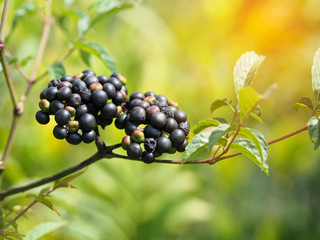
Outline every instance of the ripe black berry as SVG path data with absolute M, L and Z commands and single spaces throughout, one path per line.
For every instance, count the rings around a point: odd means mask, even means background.
M 174 112 L 174 117 L 177 122 L 178 123 L 187 121 L 187 116 L 185 112 L 180 110 L 178 110 Z
M 67 142 L 71 144 L 76 145 L 81 143 L 81 138 L 82 138 L 80 134 L 75 132 L 76 133 L 68 133 L 66 139 Z
M 114 73 L 109 77 L 114 77 L 120 80 L 121 83 L 125 85 L 126 83 L 127 85 L 127 81 L 126 78 L 120 73 L 116 72 Z
M 146 110 L 147 109 L 151 106 L 150 105 L 147 101 L 140 101 L 136 103 L 135 106 L 137 106 L 141 107 Z
M 166 102 L 166 104 L 168 104 L 168 100 L 165 96 L 160 94 L 161 95 L 156 95 L 156 99 L 162 101 Z
M 92 130 L 96 127 L 96 121 L 95 117 L 91 114 L 90 113 L 87 113 L 83 114 L 79 120 L 80 128 L 84 131 L 88 132 Z
M 58 93 L 58 88 L 54 86 L 50 87 L 49 87 L 46 92 L 46 99 L 50 101 L 50 102 L 56 99 L 57 91 Z
M 142 155 L 142 150 L 141 146 L 137 143 L 132 143 L 128 146 L 127 151 L 127 155 L 132 158 L 140 158 Z
M 75 93 L 80 93 L 82 90 L 87 88 L 86 84 L 81 80 L 80 79 L 76 79 L 78 80 L 75 80 L 72 86 L 72 91 Z
M 103 90 L 107 93 L 108 97 L 108 98 L 113 99 L 115 98 L 116 94 L 116 90 L 113 84 L 107 82 L 107 84 L 106 82 L 103 86 Z
M 46 96 L 47 88 L 43 90 L 40 94 L 40 99 L 46 99 Z
M 190 123 L 187 121 L 179 123 L 179 128 L 184 131 L 186 137 L 189 133 L 190 131 Z
M 66 108 L 65 107 L 64 103 L 62 103 L 62 102 L 58 100 L 55 100 L 51 102 L 50 107 L 50 112 L 53 114 L 55 114 L 58 110 Z
M 95 75 L 95 72 L 91 70 L 87 69 L 85 70 L 83 70 L 82 73 L 84 74 L 91 75 Z
M 102 75 L 98 76 L 98 78 L 99 82 L 103 85 L 108 82 L 109 78 L 108 77 L 104 75 Z
M 59 79 L 54 79 L 50 81 L 48 85 L 48 89 L 50 87 L 57 87 L 57 85 L 62 81 Z
M 48 114 L 43 112 L 40 109 L 36 114 L 36 118 L 37 122 L 44 125 L 45 124 L 49 123 L 50 119 L 50 118 Z
M 111 119 L 116 117 L 117 115 L 117 106 L 113 103 L 109 102 L 107 103 L 102 107 L 101 112 L 102 117 L 107 119 Z
M 98 115 L 97 118 L 97 124 L 101 126 L 103 129 L 107 126 L 111 124 L 112 124 L 113 120 L 113 118 L 109 119 L 107 119 L 103 117 L 100 115 Z
M 174 118 L 174 114 L 176 110 L 177 112 L 177 108 L 173 106 L 167 106 L 163 111 L 167 117 L 168 118 Z
M 140 124 L 144 123 L 146 119 L 146 112 L 142 107 L 136 106 L 138 107 L 134 107 L 130 112 L 130 121 L 135 123 Z
M 157 113 L 154 113 L 151 117 L 150 121 L 152 126 L 158 129 L 162 129 L 165 125 L 167 120 L 167 118 L 164 113 L 160 112 L 155 112 Z
M 82 141 L 85 143 L 89 143 L 93 142 L 96 138 L 96 132 L 93 130 L 92 130 L 88 132 L 83 132 L 82 137 Z
M 125 123 L 125 132 L 127 135 L 131 135 L 132 134 L 134 130 L 138 129 L 138 124 L 130 122 L 131 121 L 126 120 Z
M 157 139 L 157 143 L 156 150 L 160 152 L 161 153 L 166 153 L 170 151 L 172 147 L 172 144 L 169 138 L 165 137 L 160 137 Z
M 77 108 L 80 104 L 81 106 L 81 98 L 79 94 L 77 93 L 72 93 L 67 102 L 69 106 L 73 106 L 71 107 Z
M 83 80 L 88 88 L 89 88 L 90 85 L 94 83 L 99 83 L 99 82 L 98 78 L 94 75 L 88 75 L 87 77 L 83 79 Z
M 183 143 L 182 142 L 181 147 L 180 145 L 177 149 L 178 152 L 184 152 L 186 148 L 187 144 L 188 146 L 188 141 L 186 138 Z
M 83 104 L 79 106 L 76 108 L 75 118 L 77 119 L 81 119 L 80 118 L 83 114 L 88 113 L 88 109 L 87 105 Z
M 150 107 L 146 109 L 147 119 L 150 119 L 153 114 L 157 112 L 160 112 L 160 108 L 156 105 L 154 105 L 150 106 Z
M 83 103 L 85 103 L 89 102 L 92 94 L 91 90 L 87 88 L 84 88 L 80 90 L 79 94 Z
M 144 151 L 142 154 L 141 159 L 144 163 L 150 164 L 150 163 L 154 162 L 155 158 L 153 153 L 151 152 Z
M 106 92 L 102 90 L 97 90 L 93 92 L 91 98 L 92 101 L 96 106 L 101 108 L 101 107 L 105 105 L 108 100 L 108 96 Z
M 62 87 L 58 90 L 57 95 L 58 99 L 62 101 L 66 100 L 72 95 L 72 91 L 69 87 L 63 86 L 65 87 Z
M 71 83 L 73 81 L 73 77 L 68 75 L 66 75 L 62 77 L 59 79 L 63 82 L 66 81 Z
M 169 138 L 171 141 L 173 146 L 178 147 L 180 147 L 183 143 L 186 138 L 184 132 L 180 129 L 176 129 L 172 132 L 171 133 Z
M 120 129 L 124 129 L 125 127 L 125 123 L 127 115 L 127 114 L 124 113 L 124 114 L 119 115 L 115 121 L 115 124 L 116 128 Z
M 56 125 L 53 130 L 53 134 L 55 138 L 60 139 L 65 139 L 67 135 L 67 132 L 66 128 L 62 127 L 58 125 Z
M 65 109 L 61 109 L 57 111 L 55 115 L 55 119 L 56 123 L 60 126 L 63 126 L 67 124 L 71 117 L 71 115 L 69 111 Z
M 115 95 L 114 99 L 112 99 L 112 102 L 117 105 L 120 105 L 124 102 L 125 98 L 123 93 L 119 91 L 117 91 Z
M 178 124 L 175 119 L 171 118 L 168 118 L 165 125 L 164 130 L 169 133 L 170 133 L 176 129 L 178 128 Z
M 109 79 L 109 83 L 113 84 L 117 91 L 120 91 L 122 89 L 122 85 L 121 81 L 116 78 L 112 77 Z
M 144 133 L 146 138 L 152 138 L 156 139 L 161 136 L 161 131 L 155 128 L 151 125 L 147 125 L 144 129 Z
M 146 96 L 144 97 L 152 96 L 156 97 L 156 94 L 154 92 L 150 91 L 146 92 L 144 95 Z
M 144 99 L 145 97 L 143 93 L 141 92 L 135 92 L 133 93 L 132 93 L 129 99 L 130 99 L 130 102 L 135 99 L 145 100 Z
M 71 90 L 72 86 L 72 83 L 70 82 L 65 81 L 60 83 L 59 83 L 57 87 L 59 89 L 63 87 L 69 87 Z

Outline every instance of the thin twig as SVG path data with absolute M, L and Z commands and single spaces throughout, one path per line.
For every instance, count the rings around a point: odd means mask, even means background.
M 5 0 L 2 16 L 0 30 L 0 41 L 3 42 L 5 37 L 4 36 L 5 32 L 5 28 L 7 17 L 9 5 L 9 0 Z

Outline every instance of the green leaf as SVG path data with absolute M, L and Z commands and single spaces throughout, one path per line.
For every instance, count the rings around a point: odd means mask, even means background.
M 262 124 L 263 124 L 263 122 L 261 118 L 262 117 L 260 117 L 256 114 L 253 112 L 251 112 L 250 115 L 252 117 L 256 120 Z
M 319 147 L 320 143 L 320 126 L 319 126 L 320 124 L 317 118 L 316 117 L 312 117 L 310 120 L 309 125 L 310 125 L 309 130 L 309 135 L 311 140 L 314 144 L 314 150 L 315 150 Z
M 214 119 L 205 119 L 207 120 L 203 120 L 199 122 L 194 126 L 193 131 L 194 134 L 197 134 L 203 130 L 209 127 L 215 127 L 220 125 L 220 122 L 218 120 Z
M 211 134 L 211 132 L 203 132 L 201 133 L 196 135 L 192 138 L 191 142 L 187 145 L 185 155 L 184 155 L 181 163 L 183 163 L 188 160 L 191 156 L 208 146 L 209 138 Z
M 210 135 L 209 140 L 208 147 L 210 152 L 215 144 L 226 134 L 227 134 L 230 129 L 230 125 L 228 124 L 220 124 L 219 126 L 212 130 Z
M 62 179 L 58 180 L 54 183 L 54 188 L 65 187 L 69 188 L 73 188 L 73 186 L 67 183 L 73 180 L 81 175 L 86 171 L 87 171 L 88 167 L 85 168 L 85 169 L 74 174 L 66 177 Z
M 237 62 L 236 63 L 233 74 L 234 74 L 234 80 L 235 90 L 238 97 L 239 90 L 243 87 L 246 87 L 251 86 L 256 74 L 259 67 L 265 58 L 264 56 L 256 54 L 255 52 L 251 51 L 252 52 L 247 52 L 241 56 Z
M 108 69 L 112 72 L 115 72 L 116 70 L 115 62 L 114 60 L 103 47 L 95 43 L 87 41 L 83 40 L 85 41 L 77 42 L 75 43 L 75 47 L 94 55 L 103 62 Z
M 75 0 L 64 0 L 64 3 L 66 7 L 70 6 L 74 1 Z
M 320 97 L 320 49 L 319 47 L 315 54 L 312 67 L 311 69 L 312 75 L 312 86 L 316 102 L 317 101 L 319 101 Z
M 211 113 L 217 109 L 221 107 L 227 106 L 230 107 L 233 112 L 235 112 L 235 109 L 232 107 L 231 102 L 232 101 L 228 102 L 227 99 L 218 99 L 214 101 L 211 105 L 210 109 Z
M 83 37 L 88 30 L 89 30 L 90 24 L 90 18 L 84 13 L 79 11 L 79 15 L 80 17 L 77 24 L 78 36 L 79 38 Z
M 85 51 L 80 49 L 80 55 L 84 63 L 90 67 L 91 66 L 90 61 L 90 55 L 91 57 L 90 53 L 89 53 Z
M 59 216 L 61 215 L 59 213 L 51 202 L 43 196 L 41 195 L 39 195 L 35 200 L 40 203 L 41 203 L 49 208 L 53 211 Z
M 241 121 L 251 112 L 252 112 L 257 105 L 262 99 L 262 96 L 255 91 L 252 87 L 244 87 L 239 90 L 239 101 L 240 109 Z
M 48 67 L 48 72 L 51 79 L 58 78 L 60 78 L 66 74 L 66 71 L 64 67 L 62 62 L 59 61 L 55 61 L 53 64 Z
M 260 157 L 260 159 L 264 162 L 266 162 L 269 154 L 269 148 L 268 144 L 265 139 L 263 135 L 259 132 L 253 129 L 249 128 L 244 128 L 244 127 L 239 129 L 239 135 L 243 136 L 252 141 L 255 145 L 255 146 L 259 153 Z
M 6 239 L 11 239 L 11 237 L 14 237 L 14 239 L 23 239 L 24 235 L 23 235 L 16 231 L 7 231 L 9 232 L 4 232 L 6 233 L 2 234 L 6 236 Z
M 292 108 L 297 111 L 301 108 L 305 108 L 313 110 L 313 104 L 310 98 L 308 97 L 301 97 L 298 102 L 292 105 Z
M 30 3 L 24 3 L 20 8 L 15 11 L 15 14 L 13 18 L 11 29 L 12 30 L 16 27 L 17 23 L 21 20 L 21 18 L 35 11 L 36 8 L 34 4 Z
M 27 240 L 36 240 L 41 238 L 47 234 L 51 233 L 52 232 L 65 225 L 66 225 L 66 222 L 44 222 L 46 223 L 42 223 L 34 227 L 26 234 L 25 238 L 22 239 Z
M 246 156 L 256 164 L 268 175 L 268 170 L 269 168 L 266 162 L 261 159 L 259 152 L 256 147 L 254 143 L 250 140 L 245 138 L 237 138 L 239 139 L 235 139 L 233 143 L 231 144 L 230 149 L 233 149 L 240 152 Z

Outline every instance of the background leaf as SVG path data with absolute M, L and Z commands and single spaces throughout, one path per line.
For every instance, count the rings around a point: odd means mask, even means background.
M 80 17 L 77 23 L 77 27 L 78 33 L 79 38 L 83 37 L 89 29 L 90 25 L 90 19 L 85 13 L 81 12 L 79 12 Z
M 190 157 L 204 148 L 207 147 L 211 133 L 212 132 L 203 132 L 201 133 L 196 135 L 192 138 L 191 142 L 187 145 L 185 155 L 184 155 L 181 163 L 183 163 L 189 159 Z
M 218 120 L 214 119 L 205 119 L 207 120 L 203 120 L 199 122 L 194 126 L 193 131 L 194 134 L 197 134 L 203 130 L 209 127 L 213 127 L 221 125 L 220 124 L 220 122 Z
M 252 111 L 253 111 L 256 106 L 262 99 L 261 95 L 256 92 L 252 87 L 244 87 L 239 90 L 239 101 L 241 120 L 242 120 Z
M 94 55 L 101 60 L 104 64 L 111 72 L 115 72 L 116 70 L 115 62 L 113 57 L 110 55 L 108 53 L 105 48 L 104 48 L 98 44 L 92 42 L 86 41 L 80 41 L 82 42 L 77 42 L 75 43 L 75 47 Z
M 312 86 L 316 102 L 317 101 L 318 101 L 320 97 L 319 94 L 320 96 L 320 49 L 319 47 L 315 54 L 312 67 L 311 69 L 312 75 Z
M 90 57 L 91 57 L 90 53 L 87 52 L 81 49 L 80 50 L 80 55 L 84 63 L 90 67 L 91 66 L 90 61 Z
M 255 52 L 251 51 L 252 52 L 247 52 L 242 55 L 236 63 L 233 74 L 234 74 L 234 83 L 235 89 L 237 96 L 239 91 L 242 87 L 246 87 L 251 86 L 255 76 L 258 69 L 258 68 L 265 58 L 264 56 L 256 54 Z
M 319 129 L 320 131 L 319 125 L 319 121 L 316 117 L 312 117 L 309 124 L 310 125 L 309 130 L 309 136 L 312 142 L 314 142 L 314 150 L 315 150 L 319 147 L 320 143 L 320 134 Z
M 214 101 L 211 105 L 210 109 L 211 113 L 217 109 L 224 106 L 227 106 L 231 108 L 233 112 L 235 111 L 231 104 L 231 102 L 228 102 L 227 99 L 218 99 Z
M 210 153 L 213 147 L 221 138 L 223 136 L 230 130 L 230 125 L 228 124 L 220 124 L 219 126 L 212 130 L 210 135 L 209 140 L 208 146 Z
M 17 23 L 21 20 L 21 18 L 35 11 L 36 7 L 34 4 L 30 3 L 23 3 L 20 8 L 15 11 L 15 14 L 12 23 L 11 30 L 12 30 L 16 27 Z
M 58 61 L 55 61 L 53 64 L 48 67 L 48 69 L 49 75 L 51 79 L 58 78 L 60 78 L 66 74 L 66 71 L 62 62 Z
M 52 232 L 65 225 L 66 225 L 66 222 L 44 222 L 46 223 L 42 223 L 34 227 L 27 233 L 23 239 L 26 240 L 36 240 L 41 238 L 47 234 L 51 233 Z
M 245 138 L 237 138 L 239 139 L 235 139 L 233 143 L 231 144 L 230 149 L 234 149 L 240 152 L 246 156 L 250 159 L 256 164 L 268 175 L 268 170 L 269 168 L 266 162 L 261 159 L 259 152 L 256 147 L 254 143 L 250 140 Z

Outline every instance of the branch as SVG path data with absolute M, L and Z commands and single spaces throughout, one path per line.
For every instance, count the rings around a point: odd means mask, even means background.
M 4 34 L 5 28 L 7 17 L 8 10 L 9 6 L 9 0 L 5 0 L 3 11 L 1 22 L 0 31 L 0 39 L 3 43 L 4 39 Z

